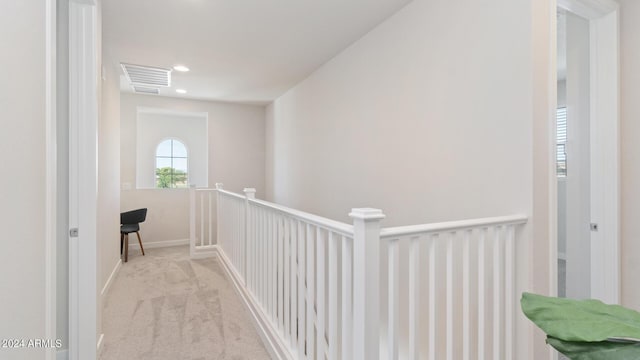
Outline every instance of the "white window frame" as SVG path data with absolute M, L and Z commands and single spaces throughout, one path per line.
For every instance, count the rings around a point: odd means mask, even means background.
M 175 170 L 173 166 L 173 158 L 183 159 L 183 157 L 177 157 L 173 156 L 173 142 L 171 148 L 172 148 L 170 157 L 158 156 L 158 149 L 163 142 L 170 141 L 176 141 L 183 145 L 187 154 L 184 158 L 187 162 L 186 176 L 187 176 L 186 180 L 187 186 L 186 184 L 185 188 L 189 188 L 189 182 L 190 166 L 189 161 L 190 157 L 189 154 L 190 152 L 186 142 L 176 137 L 168 137 L 161 140 L 156 146 L 154 161 L 155 165 L 154 170 L 154 176 L 157 176 L 156 172 L 158 168 L 157 165 L 157 160 L 159 157 L 166 158 L 171 158 L 171 167 Z M 155 189 L 179 189 L 180 187 L 173 186 L 168 188 L 162 188 L 157 186 L 157 179 Z M 173 181 L 172 184 L 176 184 Z

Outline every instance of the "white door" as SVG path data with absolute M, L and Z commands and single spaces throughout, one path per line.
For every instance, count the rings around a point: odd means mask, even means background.
M 97 145 L 98 105 L 97 10 L 95 0 L 71 0 L 69 6 L 69 97 L 70 101 L 69 136 L 69 220 L 70 227 L 69 260 L 69 360 L 91 360 L 97 358 L 97 317 L 98 301 L 97 278 L 96 204 L 97 192 Z

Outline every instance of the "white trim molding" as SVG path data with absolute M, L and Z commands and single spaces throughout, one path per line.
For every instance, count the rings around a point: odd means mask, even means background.
M 97 341 L 96 350 L 99 357 L 99 355 L 101 350 L 102 350 L 104 343 L 104 333 L 101 333 Z
M 78 229 L 78 235 L 69 238 L 69 356 L 70 360 L 93 359 L 97 358 L 97 346 L 98 338 L 97 327 L 99 297 L 97 279 L 98 270 L 97 265 L 98 254 L 97 249 L 97 143 L 98 121 L 98 15 L 95 0 L 70 0 L 69 5 L 69 189 L 69 227 Z
M 57 136 L 56 79 L 57 65 L 56 61 L 57 33 L 57 0 L 46 0 L 46 11 L 45 69 L 46 77 L 45 93 L 46 119 L 46 145 L 45 214 L 45 224 L 46 228 L 45 241 L 45 338 L 54 339 L 58 338 L 56 333 L 57 301 L 57 228 L 56 223 L 57 195 Z M 46 351 L 45 359 L 52 360 L 57 357 L 55 349 L 50 349 Z
M 160 248 L 180 246 L 184 246 L 189 245 L 189 238 L 185 239 L 181 239 L 161 241 L 149 242 L 142 241 L 143 246 L 145 249 Z M 134 234 L 130 234 L 129 245 L 129 253 L 136 251 L 140 252 L 140 247 L 135 236 L 131 237 Z
M 591 125 L 590 142 L 592 156 L 591 163 L 592 194 L 591 199 L 591 222 L 598 224 L 599 230 L 591 235 L 591 297 L 610 303 L 618 304 L 620 300 L 620 169 L 619 131 L 620 125 L 619 92 L 620 81 L 619 70 L 619 20 L 617 8 L 590 21 L 591 72 L 590 81 L 591 92 L 590 105 L 590 121 Z
M 108 292 L 114 281 L 122 265 L 122 261 L 119 259 L 113 269 L 109 277 L 105 283 L 101 291 L 101 297 L 104 298 Z
M 590 20 L 599 18 L 618 10 L 619 4 L 613 0 L 557 0 L 558 7 Z

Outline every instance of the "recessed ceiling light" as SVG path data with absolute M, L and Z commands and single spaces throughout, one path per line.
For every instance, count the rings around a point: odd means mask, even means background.
M 176 89 L 176 92 L 182 94 L 186 94 L 187 92 L 186 90 L 182 89 Z
M 187 67 L 183 65 L 177 65 L 172 68 L 175 70 L 181 72 L 188 72 L 190 69 Z

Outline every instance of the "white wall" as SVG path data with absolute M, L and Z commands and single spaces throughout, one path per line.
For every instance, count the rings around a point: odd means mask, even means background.
M 354 207 L 370 206 L 382 209 L 387 216 L 383 226 L 521 213 L 532 217 L 523 235 L 518 262 L 525 269 L 535 262 L 535 272 L 530 276 L 523 272 L 527 290 L 548 294 L 556 290 L 549 277 L 549 208 L 549 191 L 556 172 L 551 174 L 550 111 L 552 106 L 548 80 L 556 69 L 549 66 L 550 20 L 555 11 L 543 2 L 502 0 L 488 2 L 416 0 L 330 61 L 267 108 L 267 192 L 276 202 L 347 222 L 349 210 Z M 541 333 L 536 330 L 535 358 L 542 358 L 548 353 Z M 520 354 L 529 354 L 528 344 L 519 344 Z M 528 242 L 533 232 L 536 242 Z M 520 329 L 529 329 L 525 321 Z
M 385 225 L 428 222 L 529 211 L 531 183 L 528 173 L 530 166 L 531 79 L 530 44 L 523 40 L 530 36 L 530 10 L 523 1 L 494 1 L 490 4 L 474 2 L 414 1 L 276 101 L 268 109 L 273 117 L 269 143 L 273 145 L 273 196 L 275 201 L 348 222 L 347 214 L 352 207 L 371 206 L 383 209 L 387 217 Z
M 217 182 L 223 182 L 225 188 L 240 193 L 244 187 L 255 187 L 260 197 L 264 197 L 265 152 L 264 107 L 257 106 L 170 98 L 121 93 L 121 183 L 135 184 L 136 174 L 136 119 L 137 107 L 146 107 L 185 112 L 208 113 L 208 177 L 210 186 Z M 152 242 L 188 239 L 188 189 L 134 189 L 130 190 L 121 190 L 121 211 L 144 207 L 148 208 L 147 220 L 141 225 L 143 242 Z
M 119 260 L 120 218 L 120 126 L 119 115 L 120 109 L 119 86 L 119 68 L 111 59 L 111 55 L 106 48 L 104 53 L 101 45 L 102 41 L 102 35 L 101 2 L 99 2 L 99 29 L 101 82 L 99 89 L 101 102 L 100 102 L 98 130 L 98 183 L 97 206 L 97 233 L 98 267 L 97 271 L 98 281 L 97 287 L 99 300 L 97 325 L 98 337 L 102 332 L 102 292 Z
M 178 114 L 159 113 L 151 109 L 138 109 L 137 127 L 136 152 L 137 165 L 136 172 L 136 188 L 141 189 L 152 189 L 156 187 L 156 178 L 155 174 L 156 164 L 156 151 L 159 144 L 169 138 L 178 140 L 184 144 L 187 150 L 188 162 L 188 184 L 198 187 L 208 187 L 208 169 L 207 124 L 207 118 L 205 114 L 188 114 L 184 113 Z
M 640 103 L 637 99 L 640 95 L 640 21 L 640 2 L 632 0 L 620 0 L 621 6 L 621 153 L 622 185 L 621 198 L 621 228 L 622 244 L 621 250 L 622 262 L 622 304 L 640 311 L 640 287 L 638 286 L 637 275 L 640 271 L 640 222 L 638 218 L 640 211 L 640 155 L 640 121 Z
M 265 199 L 269 201 L 274 201 L 274 177 L 275 179 L 274 172 L 275 167 L 274 164 L 274 147 L 275 149 L 274 141 L 276 141 L 276 135 L 274 131 L 274 120 L 273 103 L 266 107 L 265 112 L 265 132 L 266 136 L 265 143 Z
M 2 200 L 0 204 L 0 228 L 4 229 L 4 236 L 0 244 L 0 339 L 16 339 L 43 338 L 45 334 L 45 206 L 45 162 L 46 158 L 45 141 L 45 64 L 48 60 L 45 55 L 45 2 L 28 0 L 30 1 L 0 1 L 0 64 L 0 68 L 5 70 L 0 85 L 0 108 L 2 112 L 2 130 L 0 134 L 0 151 L 3 155 L 2 165 L 11 175 L 1 177 Z M 25 360 L 44 358 L 44 349 L 0 349 L 0 358 L 10 360 L 16 359 Z

